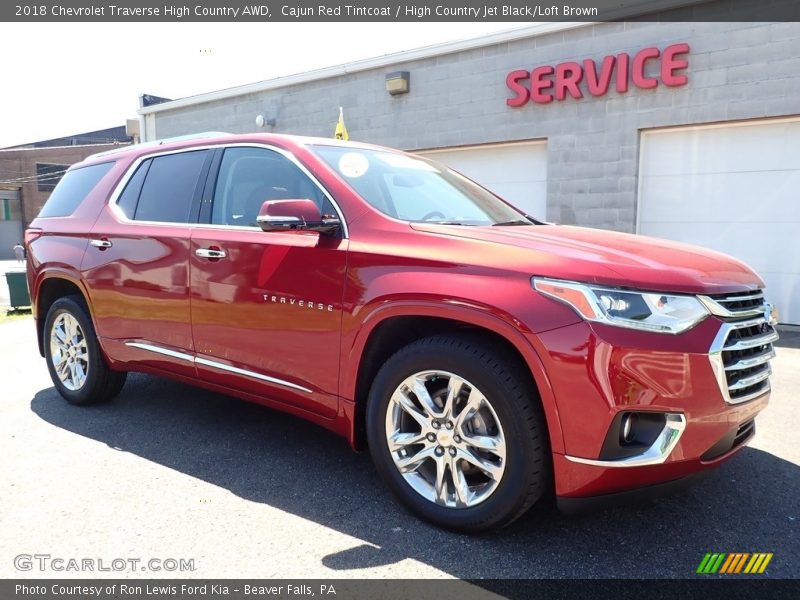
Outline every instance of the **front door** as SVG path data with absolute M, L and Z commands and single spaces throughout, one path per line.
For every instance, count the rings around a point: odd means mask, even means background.
M 310 198 L 329 214 L 334 210 L 322 189 L 288 156 L 281 151 L 258 147 L 228 147 L 222 156 L 210 203 L 201 213 L 202 222 L 192 232 L 190 248 L 191 274 L 191 307 L 197 370 L 202 379 L 282 402 L 329 417 L 336 416 L 337 404 L 342 295 L 346 271 L 347 238 L 308 232 L 262 232 L 255 221 L 264 200 Z

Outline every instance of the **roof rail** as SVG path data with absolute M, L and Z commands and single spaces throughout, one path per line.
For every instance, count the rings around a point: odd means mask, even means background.
M 87 160 L 111 155 L 135 148 L 143 148 L 152 147 L 175 142 L 207 138 L 224 137 L 233 135 L 227 132 L 211 131 L 207 131 L 161 139 L 132 145 L 127 145 L 103 152 L 88 156 Z
M 160 145 L 173 142 L 184 141 L 214 137 L 223 137 L 232 135 L 230 132 L 208 131 L 206 132 L 201 132 L 156 140 L 152 143 L 155 145 Z

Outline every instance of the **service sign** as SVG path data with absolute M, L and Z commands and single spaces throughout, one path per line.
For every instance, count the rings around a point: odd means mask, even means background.
M 651 89 L 663 85 L 670 87 L 684 86 L 689 82 L 686 73 L 689 65 L 688 56 L 690 49 L 688 43 L 677 43 L 660 50 L 655 47 L 644 48 L 632 56 L 628 52 L 605 56 L 600 62 L 588 58 L 579 63 L 573 61 L 537 67 L 530 71 L 524 69 L 511 71 L 506 78 L 506 83 L 513 96 L 505 100 L 509 107 L 520 107 L 530 102 L 542 104 L 569 99 L 581 99 L 587 94 L 597 97 L 604 96 L 613 84 L 619 94 L 627 92 L 630 85 L 642 89 Z

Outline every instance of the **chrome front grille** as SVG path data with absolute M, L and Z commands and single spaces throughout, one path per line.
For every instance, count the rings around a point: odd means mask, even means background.
M 712 313 L 724 318 L 742 318 L 763 315 L 767 306 L 763 293 L 760 289 L 755 291 L 730 294 L 719 294 L 698 297 Z
M 778 338 L 772 314 L 772 307 L 766 303 L 762 291 L 724 295 L 700 296 L 701 300 L 711 312 L 722 319 L 723 323 L 710 351 L 710 359 L 723 395 L 728 403 L 736 404 L 748 401 L 764 394 L 770 389 L 769 378 L 771 374 L 770 360 L 776 356 L 772 345 Z

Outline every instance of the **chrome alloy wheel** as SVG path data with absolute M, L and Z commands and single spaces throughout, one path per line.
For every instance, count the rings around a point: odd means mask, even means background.
M 385 420 L 387 445 L 395 465 L 408 484 L 419 494 L 430 501 L 447 508 L 468 508 L 480 504 L 494 492 L 502 479 L 506 464 L 506 445 L 502 427 L 495 411 L 486 397 L 471 383 L 451 373 L 443 371 L 421 371 L 405 379 L 392 393 Z
M 88 345 L 83 331 L 78 321 L 70 313 L 61 313 L 53 323 L 50 336 L 50 351 L 52 364 L 61 383 L 70 391 L 75 391 L 82 388 L 87 378 L 89 366 Z

